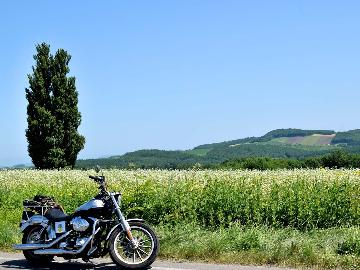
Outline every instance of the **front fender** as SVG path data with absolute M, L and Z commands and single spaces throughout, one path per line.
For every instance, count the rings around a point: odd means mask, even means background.
M 39 215 L 35 215 L 26 220 L 22 220 L 20 224 L 20 228 L 22 232 L 26 230 L 29 226 L 36 225 L 40 225 L 44 227 L 48 226 L 49 220 L 43 216 Z
M 120 223 L 116 225 L 111 229 L 106 238 L 106 240 L 108 240 L 111 234 L 116 228 L 121 227 L 122 227 L 122 224 Z M 129 219 L 125 220 L 129 223 L 130 222 L 138 222 L 143 223 L 146 221 L 142 219 L 133 218 L 135 219 Z

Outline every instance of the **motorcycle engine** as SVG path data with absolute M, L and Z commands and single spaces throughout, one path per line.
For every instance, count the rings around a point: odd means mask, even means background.
M 76 250 L 82 247 L 87 241 L 91 236 L 92 232 L 92 227 L 94 226 L 94 222 L 92 218 L 85 219 L 78 216 L 71 219 L 69 223 L 73 230 L 65 242 L 61 242 L 59 245 L 60 249 Z
M 75 243 L 75 247 L 82 247 L 88 239 L 88 237 L 80 237 L 82 238 L 77 238 Z
M 88 221 L 79 217 L 74 217 L 70 222 L 70 223 L 75 231 L 82 232 L 86 231 L 90 225 Z

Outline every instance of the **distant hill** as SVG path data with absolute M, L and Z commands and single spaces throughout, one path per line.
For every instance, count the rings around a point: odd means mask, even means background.
M 251 137 L 217 143 L 207 144 L 201 145 L 189 150 L 179 151 L 169 151 L 153 149 L 149 150 L 141 150 L 127 153 L 123 155 L 96 159 L 78 160 L 76 166 L 80 168 L 88 168 L 97 165 L 107 168 L 115 167 L 120 168 L 186 168 L 199 165 L 207 166 L 221 163 L 227 160 L 245 157 L 262 157 L 285 158 L 293 158 L 298 159 L 323 155 L 337 149 L 343 149 L 350 152 L 356 153 L 360 153 L 360 129 L 352 130 L 345 132 L 336 132 L 332 130 L 312 130 L 290 129 L 278 129 L 269 132 L 260 137 Z

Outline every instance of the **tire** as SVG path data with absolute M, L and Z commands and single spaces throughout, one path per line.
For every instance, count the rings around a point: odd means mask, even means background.
M 149 267 L 155 260 L 159 251 L 159 242 L 158 238 L 155 233 L 151 227 L 143 223 L 137 222 L 129 222 L 130 227 L 133 235 L 135 239 L 139 241 L 139 244 L 137 248 L 132 248 L 129 241 L 126 236 L 126 232 L 124 232 L 121 226 L 117 227 L 111 234 L 109 238 L 109 252 L 110 256 L 114 263 L 121 267 L 125 269 L 144 269 Z M 137 256 L 139 261 L 135 261 Z M 120 243 L 120 249 L 118 248 Z
M 24 256 L 29 263 L 35 266 L 45 266 L 49 265 L 52 261 L 54 257 L 55 256 L 47 255 L 38 255 L 34 254 L 34 252 L 30 250 L 23 250 L 23 252 Z M 22 242 L 24 244 L 30 243 L 32 235 L 35 234 L 40 231 L 43 227 L 41 226 L 32 226 L 25 231 L 23 235 Z M 41 235 L 39 241 L 36 242 L 38 243 L 44 243 L 46 238 L 46 230 L 44 230 Z

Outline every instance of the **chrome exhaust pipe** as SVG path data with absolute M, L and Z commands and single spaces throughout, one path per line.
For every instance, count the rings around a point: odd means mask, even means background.
M 69 235 L 71 231 L 68 231 L 68 232 L 62 235 L 51 242 L 47 244 L 17 244 L 12 247 L 16 250 L 29 250 L 42 249 L 46 249 L 51 247 L 56 244 L 64 238 L 68 236 Z
M 72 251 L 73 250 L 57 249 L 44 249 L 36 250 L 35 249 L 34 254 L 39 255 L 76 255 L 81 253 L 86 247 L 90 242 L 94 236 L 100 229 L 101 228 L 98 228 L 93 235 L 88 238 L 82 247 L 78 250 Z
M 73 254 L 77 254 L 72 251 L 70 251 L 62 249 L 39 249 L 41 250 L 36 250 L 35 249 L 34 254 L 39 255 L 58 255 Z

